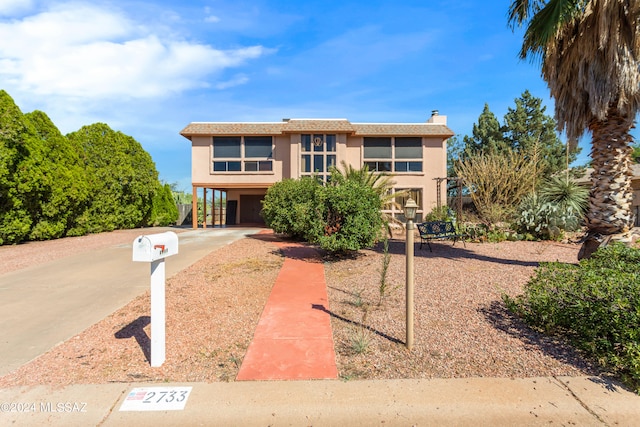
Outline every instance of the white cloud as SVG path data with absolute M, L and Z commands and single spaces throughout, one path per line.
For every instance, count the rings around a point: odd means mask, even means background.
M 240 75 L 236 76 L 230 80 L 218 83 L 216 86 L 216 89 L 222 90 L 237 86 L 242 85 L 248 82 L 249 78 L 245 75 Z
M 240 66 L 247 61 L 267 54 L 271 51 L 260 46 L 221 50 L 206 44 L 190 42 L 171 36 L 156 34 L 118 11 L 81 3 L 62 5 L 28 17 L 0 23 L 0 79 L 12 85 L 6 89 L 41 95 L 69 96 L 79 98 L 142 98 L 157 97 L 193 88 L 210 86 L 209 78 L 227 68 Z
M 222 20 L 218 17 L 214 15 L 210 15 L 206 17 L 205 18 L 205 22 L 210 23 L 217 23 L 221 21 Z

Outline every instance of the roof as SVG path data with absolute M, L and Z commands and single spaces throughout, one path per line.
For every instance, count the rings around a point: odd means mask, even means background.
M 354 135 L 359 135 L 366 136 L 370 135 L 391 136 L 424 136 L 428 135 L 449 137 L 454 135 L 453 131 L 443 124 L 422 123 L 398 123 L 394 124 L 390 123 L 386 124 L 370 123 L 360 123 L 353 125 L 355 129 Z
M 196 122 L 190 124 L 179 133 L 186 137 L 200 135 L 242 135 L 246 134 L 257 135 L 274 135 L 281 134 L 284 123 L 226 123 L 218 122 L 200 123 Z
M 590 183 L 592 173 L 593 173 L 594 169 L 590 167 L 585 169 L 584 175 L 576 179 L 576 182 L 583 184 Z M 632 180 L 636 180 L 636 179 L 640 178 L 640 164 L 634 163 L 630 167 L 632 174 Z
M 179 133 L 189 139 L 193 136 L 236 135 L 280 135 L 288 133 L 312 133 L 316 132 L 329 133 L 343 133 L 360 136 L 437 136 L 447 138 L 454 135 L 453 131 L 442 123 L 352 123 L 346 119 L 287 119 L 281 122 L 254 123 L 250 122 L 192 122 Z
M 345 133 L 353 133 L 353 126 L 347 119 L 290 119 L 285 122 L 284 132 L 289 133 L 318 132 Z

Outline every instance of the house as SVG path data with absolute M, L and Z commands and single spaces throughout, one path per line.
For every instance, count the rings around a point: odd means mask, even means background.
M 446 140 L 455 134 L 447 127 L 446 118 L 434 111 L 431 117 L 424 123 L 352 123 L 346 119 L 284 119 L 280 122 L 263 123 L 247 122 L 224 123 L 220 122 L 192 122 L 180 132 L 192 144 L 192 168 L 193 208 L 195 212 L 199 190 L 205 197 L 205 209 L 209 210 L 207 195 L 211 189 L 214 195 L 218 192 L 222 197 L 211 197 L 211 212 L 221 213 L 226 210 L 224 225 L 242 225 L 263 223 L 260 213 L 262 206 L 261 201 L 271 185 L 284 179 L 315 175 L 322 180 L 327 181 L 332 166 L 340 167 L 343 161 L 357 169 L 367 165 L 370 170 L 392 174 L 396 183 L 395 190 L 410 190 L 410 195 L 419 204 L 418 218 L 441 203 L 440 198 L 446 201 L 446 155 Z M 388 206 L 387 212 L 395 216 L 403 216 L 401 211 Z M 222 215 L 215 214 L 211 225 L 222 224 Z M 193 227 L 197 228 L 197 217 L 193 215 Z M 224 200 L 225 206 L 215 206 Z

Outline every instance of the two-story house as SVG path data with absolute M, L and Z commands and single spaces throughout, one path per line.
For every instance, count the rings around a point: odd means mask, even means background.
M 190 124 L 180 133 L 192 143 L 192 165 L 193 209 L 196 213 L 197 195 L 199 191 L 206 196 L 210 189 L 224 197 L 211 197 L 211 210 L 221 211 L 222 206 L 215 206 L 216 200 L 226 200 L 226 225 L 263 223 L 260 213 L 262 199 L 271 185 L 284 179 L 315 175 L 320 179 L 327 181 L 332 165 L 340 168 L 343 161 L 357 169 L 367 165 L 371 171 L 383 172 L 393 175 L 396 190 L 410 190 L 411 197 L 419 204 L 418 217 L 422 216 L 439 203 L 437 198 L 441 197 L 446 202 L 446 160 L 446 140 L 454 134 L 446 125 L 446 117 L 435 112 L 425 123 L 353 123 L 345 119 L 285 119 L 281 122 L 263 123 L 240 122 L 234 123 L 211 122 Z M 388 206 L 388 213 L 402 217 L 402 211 Z M 193 227 L 197 228 L 197 217 L 193 214 Z M 398 200 L 403 206 L 404 200 Z

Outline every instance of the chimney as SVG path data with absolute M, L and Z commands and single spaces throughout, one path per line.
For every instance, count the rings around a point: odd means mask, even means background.
M 432 112 L 431 116 L 427 121 L 427 123 L 439 124 L 443 124 L 446 125 L 447 121 L 447 116 L 441 115 L 443 116 L 439 115 L 439 110 L 432 110 Z

